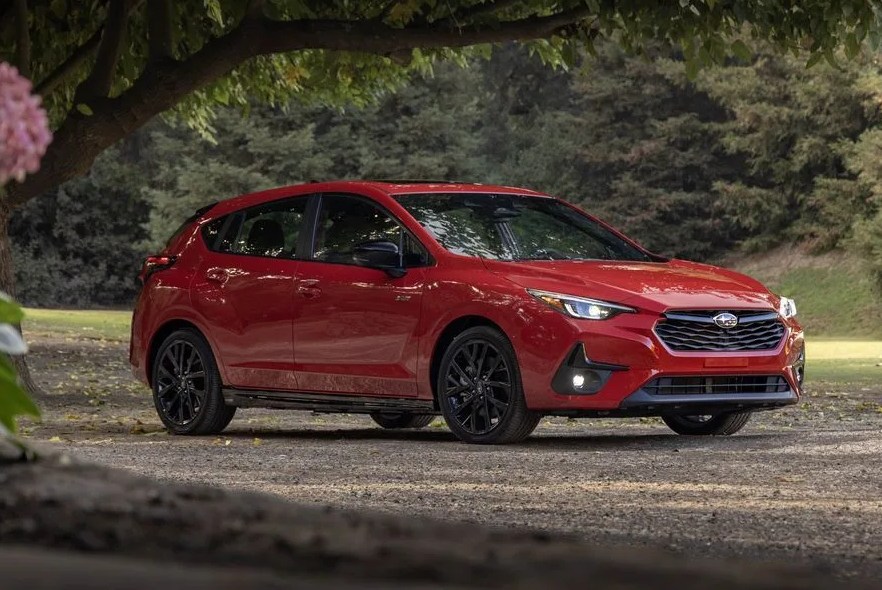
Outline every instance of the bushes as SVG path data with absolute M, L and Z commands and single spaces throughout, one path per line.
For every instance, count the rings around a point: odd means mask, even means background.
M 124 149 L 115 149 L 102 156 L 89 175 L 65 184 L 54 193 L 31 201 L 14 216 L 10 228 L 16 262 L 17 295 L 22 302 L 29 306 L 75 307 L 129 305 L 137 292 L 136 274 L 145 251 L 143 244 L 146 234 L 144 227 L 150 207 L 141 194 L 141 177 L 137 168 L 128 162 Z

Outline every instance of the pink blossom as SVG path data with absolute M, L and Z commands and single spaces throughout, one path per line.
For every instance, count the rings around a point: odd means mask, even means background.
M 41 160 L 52 138 L 46 113 L 41 106 L 41 97 L 31 94 L 32 84 L 19 74 L 16 68 L 6 63 L 0 63 L 0 187 L 10 179 L 23 180 L 26 174 L 37 172 Z

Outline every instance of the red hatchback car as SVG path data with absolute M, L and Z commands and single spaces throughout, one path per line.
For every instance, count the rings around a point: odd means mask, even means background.
M 158 414 L 170 431 L 180 434 L 215 434 L 227 426 L 239 406 L 369 413 L 382 428 L 425 427 L 439 412 L 457 438 L 472 443 L 504 443 L 522 440 L 532 432 L 542 416 L 660 416 L 678 434 L 717 435 L 738 432 L 753 412 L 797 403 L 801 392 L 805 346 L 793 301 L 772 293 L 756 280 L 730 270 L 654 255 L 601 221 L 560 200 L 525 189 L 480 184 L 368 181 L 313 183 L 241 196 L 200 209 L 172 236 L 163 252 L 146 260 L 141 276 L 144 286 L 134 312 L 130 357 L 136 375 L 151 386 Z

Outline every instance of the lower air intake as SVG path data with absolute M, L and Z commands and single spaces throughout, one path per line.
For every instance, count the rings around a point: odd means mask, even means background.
M 783 376 L 777 375 L 761 375 L 757 376 L 702 376 L 662 377 L 654 379 L 642 388 L 651 395 L 727 394 L 746 394 L 783 393 L 789 391 L 789 385 Z

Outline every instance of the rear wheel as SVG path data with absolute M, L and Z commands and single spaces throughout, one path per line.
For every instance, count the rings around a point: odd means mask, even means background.
M 466 330 L 454 338 L 441 358 L 436 389 L 440 408 L 450 430 L 464 442 L 484 444 L 502 444 L 518 442 L 526 438 L 535 428 L 542 416 L 527 409 L 515 353 L 507 338 L 496 329 L 481 326 Z
M 385 429 L 413 429 L 422 428 L 429 425 L 434 419 L 434 415 L 414 414 L 407 412 L 374 412 L 369 415 L 374 421 L 378 425 Z
M 670 415 L 661 417 L 665 424 L 675 432 L 681 435 L 730 435 L 734 434 L 743 428 L 749 420 L 751 412 L 732 413 L 711 415 Z
M 154 402 L 160 419 L 170 432 L 177 434 L 198 435 L 216 434 L 222 431 L 233 418 L 236 408 L 225 404 L 223 399 L 220 376 L 210 347 L 199 333 L 191 329 L 183 329 L 172 333 L 160 345 L 153 363 L 153 392 Z

